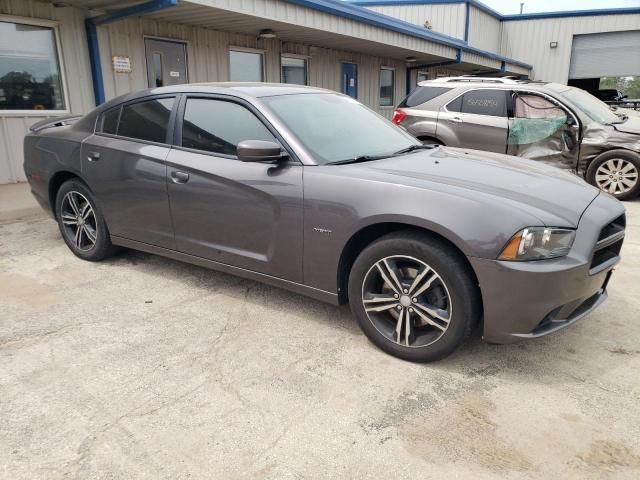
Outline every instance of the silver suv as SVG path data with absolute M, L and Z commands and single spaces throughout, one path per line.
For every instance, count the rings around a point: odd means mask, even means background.
M 503 78 L 462 76 L 420 82 L 395 110 L 393 122 L 424 142 L 514 155 L 543 162 L 572 171 L 586 179 L 590 183 L 622 200 L 633 198 L 640 193 L 640 117 L 633 111 L 612 108 L 583 90 L 561 84 L 525 81 L 507 77 Z

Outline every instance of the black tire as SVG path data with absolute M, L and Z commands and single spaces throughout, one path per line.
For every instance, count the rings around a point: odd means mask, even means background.
M 586 179 L 589 183 L 605 191 L 620 200 L 629 200 L 634 198 L 640 194 L 640 155 L 632 151 L 618 149 L 605 152 L 596 157 L 590 164 L 587 170 Z M 636 177 L 631 178 L 627 177 L 625 180 L 630 181 L 632 180 L 636 182 L 629 190 L 620 192 L 612 191 L 607 187 L 613 185 L 613 189 L 622 187 L 615 187 L 616 184 L 626 188 L 621 182 L 620 177 L 614 179 L 613 177 L 621 173 L 615 169 L 609 179 L 617 181 L 603 184 L 602 177 L 606 183 L 606 174 L 603 170 L 610 170 L 609 165 L 617 164 L 620 161 L 625 162 L 623 168 L 629 167 Z
M 373 343 L 386 352 L 396 357 L 413 362 L 428 362 L 442 359 L 456 350 L 479 322 L 482 310 L 479 289 L 474 276 L 462 255 L 441 239 L 419 232 L 405 231 L 390 234 L 379 239 L 364 249 L 354 262 L 349 277 L 348 291 L 350 307 L 362 330 Z M 371 319 L 365 309 L 364 300 L 368 296 L 368 302 L 376 302 L 366 290 L 371 283 L 375 265 L 386 257 L 395 262 L 401 262 L 408 258 L 422 262 L 438 275 L 444 285 L 437 288 L 448 294 L 449 322 L 444 334 L 430 325 L 418 327 L 415 319 L 422 321 L 413 312 L 412 332 L 422 332 L 422 336 L 432 335 L 440 337 L 430 343 L 419 344 L 417 333 L 414 339 L 416 344 L 409 346 L 401 344 L 388 337 L 390 332 L 382 333 L 386 326 L 380 327 L 380 322 L 386 322 L 382 313 L 375 312 L 376 319 Z M 389 316 L 390 328 L 401 323 L 397 317 L 392 317 L 397 311 L 389 310 L 383 313 Z M 406 268 L 402 267 L 396 271 L 406 287 L 411 280 L 403 276 Z M 405 305 L 408 311 L 416 311 L 416 304 Z M 396 328 L 390 336 L 401 335 Z M 401 299 L 407 300 L 403 294 Z
M 111 243 L 108 229 L 94 196 L 89 189 L 80 179 L 75 178 L 64 182 L 56 194 L 56 216 L 61 234 L 69 249 L 79 258 L 90 261 L 100 261 L 115 253 L 116 249 Z M 69 218 L 75 211 L 68 198 L 73 198 L 76 202 L 75 207 L 85 211 L 87 201 L 92 213 L 83 221 L 78 244 L 76 235 L 80 226 Z M 96 235 L 90 236 L 89 230 Z M 95 241 L 91 241 L 94 236 Z

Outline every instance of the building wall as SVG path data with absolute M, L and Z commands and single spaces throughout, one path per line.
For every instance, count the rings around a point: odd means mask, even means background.
M 310 85 L 339 91 L 341 87 L 341 61 L 358 63 L 358 99 L 387 118 L 392 117 L 393 107 L 379 107 L 379 71 L 381 66 L 394 67 L 396 74 L 394 102 L 398 102 L 405 96 L 405 64 L 395 60 L 346 51 L 329 49 L 293 43 L 284 43 L 277 39 L 260 40 L 253 36 L 216 31 L 205 28 L 169 23 L 147 18 L 131 18 L 98 28 L 100 51 L 106 99 L 110 99 L 133 90 L 147 88 L 144 43 L 145 36 L 185 41 L 187 45 L 187 56 L 189 83 L 202 82 L 229 81 L 229 47 L 239 47 L 263 50 L 265 57 L 266 82 L 280 82 L 280 53 L 290 53 L 308 56 Z M 111 55 L 128 55 L 132 64 L 132 73 L 114 73 L 111 63 Z
M 468 42 L 471 46 L 494 53 L 498 53 L 500 49 L 500 43 L 502 27 L 501 21 L 497 18 L 479 9 L 472 5 L 469 5 L 469 31 Z
M 460 39 L 464 39 L 466 15 L 466 8 L 464 3 L 457 3 L 453 4 L 435 4 L 384 6 L 367 6 L 368 9 L 418 25 L 423 26 L 426 20 L 430 21 L 433 31 L 451 36 Z
M 55 9 L 52 5 L 28 0 L 0 0 L 0 20 L 4 14 L 14 17 L 50 20 L 57 22 L 62 54 L 61 64 L 64 72 L 69 104 L 69 114 L 79 114 L 89 111 L 94 105 L 84 24 L 84 14 L 81 10 L 67 7 Z M 30 125 L 49 117 L 35 111 L 27 114 L 7 114 L 0 111 L 0 183 L 9 183 L 25 180 L 23 169 L 23 138 Z
M 626 14 L 624 15 L 613 15 L 555 18 L 503 21 L 503 32 L 501 42 L 500 54 L 534 65 L 533 77 L 537 80 L 542 80 L 566 83 L 568 79 L 573 36 L 577 34 L 597 33 L 613 31 L 640 30 L 640 14 Z M 558 42 L 558 48 L 552 49 L 548 46 L 553 40 Z
M 405 95 L 405 64 L 395 60 L 353 52 L 316 47 L 274 40 L 259 40 L 254 36 L 222 32 L 204 28 L 159 21 L 147 18 L 132 18 L 97 28 L 106 99 L 147 87 L 146 66 L 144 51 L 144 37 L 149 36 L 187 41 L 187 50 L 189 82 L 229 81 L 228 51 L 231 46 L 261 49 L 265 54 L 266 81 L 280 82 L 280 52 L 306 55 L 309 60 L 309 77 L 311 85 L 339 91 L 341 87 L 341 61 L 358 63 L 358 99 L 387 118 L 392 117 L 393 107 L 379 107 L 379 71 L 381 66 L 395 68 L 396 75 L 394 103 L 398 103 Z M 36 19 L 56 20 L 62 55 L 61 63 L 66 79 L 66 88 L 70 114 L 83 114 L 95 107 L 84 23 L 85 11 L 69 7 L 57 8 L 49 4 L 27 0 L 0 0 L 0 14 Z M 32 124 L 51 116 L 32 112 L 25 114 L 4 114 L 0 110 L 0 184 L 26 180 L 23 170 L 23 138 Z M 111 63 L 111 55 L 127 55 L 131 58 L 132 72 L 128 74 L 114 73 Z

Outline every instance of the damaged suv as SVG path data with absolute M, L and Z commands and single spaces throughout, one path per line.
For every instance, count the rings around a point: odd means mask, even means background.
M 394 114 L 393 121 L 423 142 L 509 154 L 543 162 L 572 171 L 596 186 L 621 200 L 631 199 L 640 193 L 640 117 L 623 113 L 625 109 L 613 109 L 584 90 L 559 84 L 502 78 L 463 76 L 424 81 L 400 104 Z

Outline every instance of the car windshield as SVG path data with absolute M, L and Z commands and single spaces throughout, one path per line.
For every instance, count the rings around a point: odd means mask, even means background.
M 574 88 L 569 88 L 560 94 L 581 110 L 590 118 L 594 121 L 601 124 L 606 124 L 619 123 L 621 118 L 613 112 L 608 105 L 582 89 Z
M 365 159 L 392 155 L 397 152 L 421 143 L 355 100 L 342 95 L 317 93 L 319 94 L 298 94 L 267 97 L 261 99 L 283 123 L 287 126 L 314 157 L 318 164 L 324 164 L 358 158 Z

